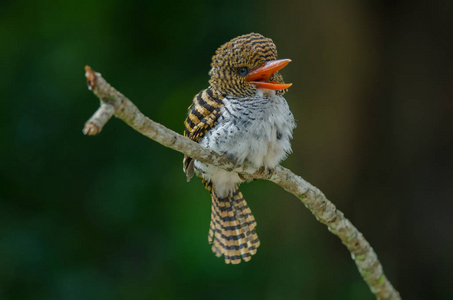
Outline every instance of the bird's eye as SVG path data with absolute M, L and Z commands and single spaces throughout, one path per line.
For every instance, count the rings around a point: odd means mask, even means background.
M 248 71 L 247 67 L 242 67 L 238 70 L 238 74 L 242 76 L 245 76 L 248 72 Z

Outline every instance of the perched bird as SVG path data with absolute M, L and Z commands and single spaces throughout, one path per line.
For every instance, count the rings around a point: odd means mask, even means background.
M 272 171 L 291 151 L 290 141 L 295 124 L 294 118 L 283 95 L 291 84 L 285 84 L 278 71 L 289 63 L 289 59 L 277 60 L 277 50 L 272 40 L 256 33 L 249 33 L 235 38 L 218 48 L 211 64 L 209 87 L 196 95 L 191 106 L 185 124 L 185 136 L 197 142 L 204 147 L 226 155 L 240 164 L 246 161 L 258 169 L 262 167 Z M 238 174 L 198 161 L 186 156 L 183 163 L 188 182 L 194 174 L 201 177 L 212 198 L 211 219 L 208 239 L 212 246 L 213 252 L 219 257 L 223 255 L 226 263 L 238 264 L 242 260 L 249 261 L 256 252 L 260 242 L 255 231 L 256 222 L 238 186 L 243 181 Z

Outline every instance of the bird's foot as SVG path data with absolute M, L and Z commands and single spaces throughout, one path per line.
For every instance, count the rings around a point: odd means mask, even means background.
M 269 177 L 271 177 L 275 170 L 275 168 L 270 168 L 263 166 L 258 170 L 262 175 Z

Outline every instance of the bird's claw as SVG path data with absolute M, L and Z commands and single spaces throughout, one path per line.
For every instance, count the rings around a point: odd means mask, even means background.
M 242 174 L 238 173 L 239 178 L 243 181 L 247 181 L 247 179 L 245 177 L 244 178 Z
M 274 173 L 275 169 L 276 168 L 270 168 L 263 166 L 258 170 L 261 174 L 271 177 L 270 176 Z

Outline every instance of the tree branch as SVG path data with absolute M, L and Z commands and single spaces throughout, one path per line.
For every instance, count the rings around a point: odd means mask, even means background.
M 93 71 L 90 67 L 86 65 L 85 69 L 88 86 L 101 101 L 100 107 L 86 123 L 83 132 L 87 135 L 97 135 L 113 115 L 122 120 L 135 130 L 165 146 L 185 154 L 197 160 L 217 166 L 229 171 L 239 172 L 245 179 L 263 179 L 272 181 L 300 199 L 303 204 L 310 210 L 317 220 L 326 225 L 329 231 L 338 237 L 351 253 L 352 258 L 355 262 L 360 273 L 377 299 L 400 299 L 399 293 L 393 287 L 384 274 L 383 269 L 373 249 L 357 229 L 325 196 L 320 190 L 286 168 L 279 166 L 270 174 L 261 169 L 257 170 L 246 164 L 242 165 L 237 165 L 230 159 L 215 152 L 210 151 L 204 148 L 197 143 L 153 121 L 141 113 L 133 103 L 104 80 L 100 74 Z

